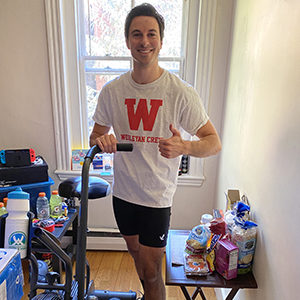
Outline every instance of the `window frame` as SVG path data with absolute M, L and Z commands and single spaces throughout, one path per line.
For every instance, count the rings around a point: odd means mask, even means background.
M 53 115 L 55 135 L 57 166 L 55 172 L 61 180 L 80 175 L 80 171 L 71 171 L 71 147 L 80 149 L 89 148 L 87 132 L 82 124 L 87 124 L 87 113 L 82 114 L 85 98 L 85 89 L 79 84 L 85 80 L 81 71 L 83 60 L 80 60 L 81 54 L 77 46 L 77 39 L 79 34 L 78 27 L 79 17 L 76 12 L 80 9 L 80 1 L 76 0 L 69 1 L 59 0 L 44 0 L 46 19 L 52 99 Z M 213 57 L 215 24 L 217 4 L 217 0 L 184 0 L 187 17 L 183 19 L 188 22 L 187 31 L 185 43 L 184 80 L 193 85 L 201 97 L 206 111 L 209 104 Z M 189 174 L 184 174 L 178 177 L 178 185 L 201 186 L 205 179 L 204 172 L 203 159 L 190 157 L 190 167 Z M 112 176 L 105 176 L 106 181 L 112 182 Z M 100 174 L 91 171 L 91 175 L 100 177 Z

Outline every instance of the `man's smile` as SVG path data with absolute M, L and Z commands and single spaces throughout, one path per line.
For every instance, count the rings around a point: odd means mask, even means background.
M 153 49 L 140 49 L 136 51 L 138 51 L 138 52 L 143 54 L 147 54 L 153 51 Z

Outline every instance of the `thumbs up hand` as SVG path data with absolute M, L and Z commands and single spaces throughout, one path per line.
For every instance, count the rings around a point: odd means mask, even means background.
M 180 132 L 172 125 L 174 124 L 170 124 L 169 128 L 172 134 L 171 138 L 165 139 L 161 139 L 158 146 L 160 152 L 163 157 L 168 158 L 174 158 L 179 156 L 180 155 L 184 154 L 185 148 L 185 143 L 181 136 Z

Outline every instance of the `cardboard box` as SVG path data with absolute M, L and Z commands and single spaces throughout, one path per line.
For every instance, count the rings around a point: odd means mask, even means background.
M 235 204 L 235 203 L 240 201 L 240 195 L 239 190 L 235 190 L 229 189 L 226 196 L 227 198 L 226 210 L 232 210 Z
M 99 172 L 103 177 L 103 175 L 110 176 L 108 175 L 113 175 L 113 154 L 105 153 L 97 153 L 95 156 L 93 161 L 91 165 L 91 170 L 94 171 Z M 84 164 L 84 159 L 88 151 L 88 149 L 75 149 L 77 150 L 72 150 L 72 170 L 82 170 L 83 162 Z
M 216 271 L 226 279 L 228 280 L 231 279 L 236 278 L 238 273 L 238 258 L 239 248 L 230 241 L 226 239 L 222 240 L 219 240 L 216 246 L 216 258 L 215 263 Z

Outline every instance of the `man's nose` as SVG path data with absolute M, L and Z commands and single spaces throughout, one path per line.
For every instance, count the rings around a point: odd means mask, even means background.
M 149 45 L 149 39 L 147 35 L 144 35 L 142 38 L 141 43 L 143 47 L 145 47 Z

